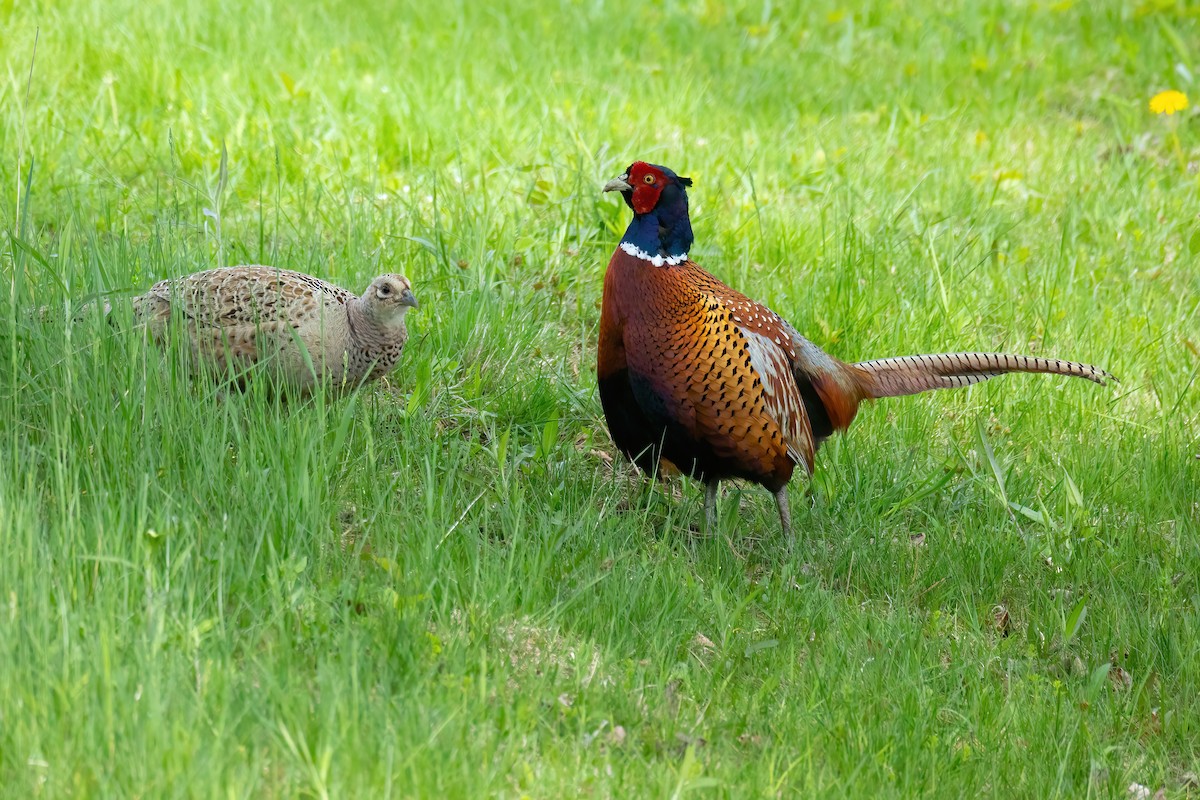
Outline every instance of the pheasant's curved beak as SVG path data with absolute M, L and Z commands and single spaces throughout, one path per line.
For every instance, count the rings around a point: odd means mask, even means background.
M 603 188 L 603 192 L 617 191 L 621 192 L 632 191 L 632 187 L 628 182 L 628 172 L 606 183 Z
M 411 289 L 405 289 L 400 296 L 399 305 L 411 307 L 415 309 L 420 307 Z

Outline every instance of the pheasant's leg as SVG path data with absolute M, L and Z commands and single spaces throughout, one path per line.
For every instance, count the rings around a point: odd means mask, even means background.
M 704 506 L 705 524 L 705 531 L 706 535 L 711 536 L 715 534 L 717 525 L 716 508 L 716 503 L 718 491 L 718 481 L 714 480 L 705 482 Z
M 792 540 L 791 519 L 787 488 L 786 484 L 774 494 L 784 534 L 790 543 Z

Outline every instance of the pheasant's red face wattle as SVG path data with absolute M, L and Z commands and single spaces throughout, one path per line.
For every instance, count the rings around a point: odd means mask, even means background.
M 635 213 L 642 214 L 648 213 L 654 209 L 658 202 L 666 183 L 666 177 L 663 173 L 652 166 L 643 162 L 637 162 L 630 167 L 628 182 L 633 188 L 631 202 Z

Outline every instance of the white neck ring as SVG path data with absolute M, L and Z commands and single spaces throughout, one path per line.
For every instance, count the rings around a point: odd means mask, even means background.
M 628 242 L 621 242 L 619 246 L 622 251 L 639 259 L 658 267 L 679 265 L 687 261 L 688 257 L 687 253 L 671 256 L 655 255 L 651 255 L 635 245 Z

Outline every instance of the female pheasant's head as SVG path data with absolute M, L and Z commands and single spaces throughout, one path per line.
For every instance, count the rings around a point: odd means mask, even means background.
M 418 303 L 412 291 L 409 279 L 402 275 L 389 273 L 377 277 L 363 294 L 359 301 L 362 311 L 371 322 L 382 327 L 393 327 L 403 323 L 406 312 L 411 308 L 418 308 Z
M 627 253 L 657 266 L 672 266 L 687 261 L 687 253 L 694 239 L 689 218 L 686 188 L 692 185 L 691 179 L 679 176 L 668 168 L 639 161 L 631 165 L 624 174 L 606 184 L 603 191 L 619 191 L 634 213 L 634 217 L 619 246 Z

